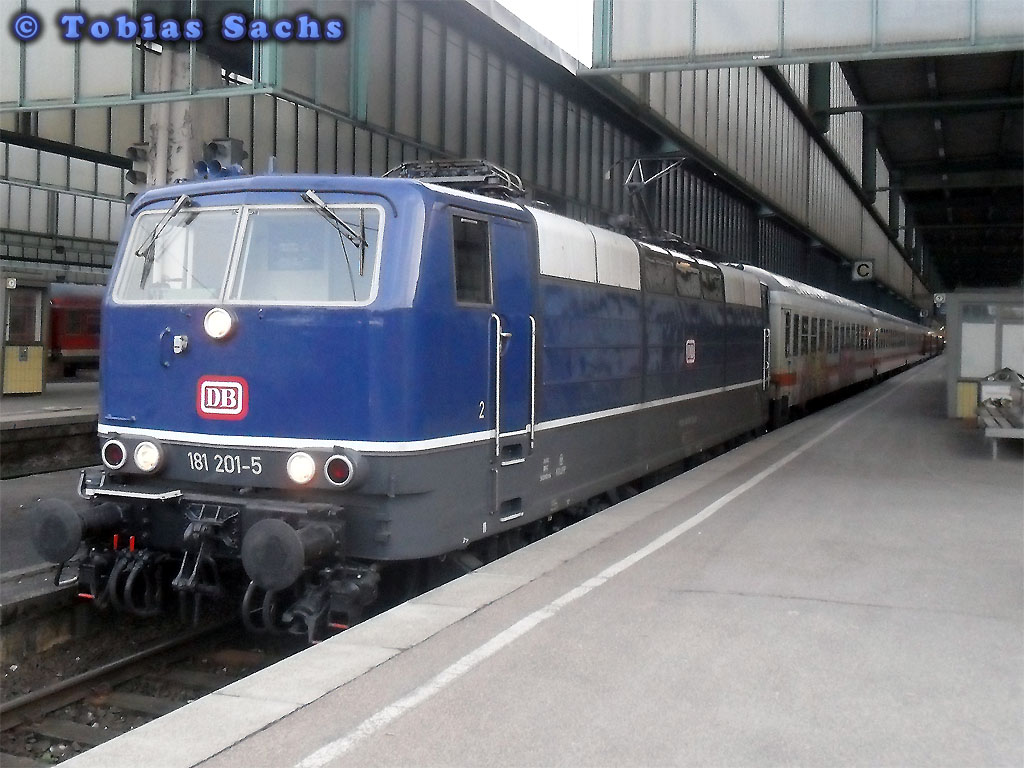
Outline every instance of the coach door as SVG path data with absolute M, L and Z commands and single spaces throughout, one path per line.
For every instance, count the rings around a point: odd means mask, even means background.
M 762 389 L 765 393 L 768 389 L 770 377 L 771 355 L 771 338 L 769 304 L 769 289 L 764 283 L 760 283 L 761 308 L 762 312 L 763 342 Z

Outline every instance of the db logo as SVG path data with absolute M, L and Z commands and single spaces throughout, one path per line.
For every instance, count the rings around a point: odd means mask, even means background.
M 198 381 L 196 407 L 199 415 L 206 419 L 239 420 L 244 419 L 248 412 L 248 386 L 246 380 L 240 377 L 214 376 L 203 376 Z

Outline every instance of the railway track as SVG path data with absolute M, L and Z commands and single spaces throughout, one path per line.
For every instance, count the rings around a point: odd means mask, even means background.
M 0 703 L 0 764 L 5 766 L 56 764 L 131 730 L 292 654 L 303 647 L 301 643 L 256 639 L 242 631 L 238 622 L 233 620 L 191 630 L 49 686 Z

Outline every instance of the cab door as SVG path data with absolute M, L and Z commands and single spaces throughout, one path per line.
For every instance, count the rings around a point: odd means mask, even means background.
M 495 387 L 494 423 L 496 431 L 495 458 L 500 466 L 511 466 L 524 461 L 531 449 L 535 415 L 536 325 L 532 314 L 532 274 L 529 257 L 529 241 L 526 227 L 519 221 L 495 217 L 491 221 L 491 241 L 494 287 L 494 312 L 491 319 L 493 346 L 491 358 Z
M 520 491 L 522 469 L 532 449 L 535 417 L 536 323 L 531 314 L 533 274 L 530 257 L 530 241 L 526 226 L 515 220 L 472 212 L 456 212 L 453 218 L 456 271 L 456 300 L 461 303 L 490 309 L 485 338 L 489 403 L 481 403 L 481 415 L 485 413 L 494 437 L 490 445 L 495 513 L 500 513 L 503 521 L 515 519 L 523 513 Z

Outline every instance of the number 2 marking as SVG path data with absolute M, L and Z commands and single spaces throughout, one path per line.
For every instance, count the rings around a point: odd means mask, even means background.
M 479 407 L 479 419 L 485 419 L 485 402 L 480 400 Z

